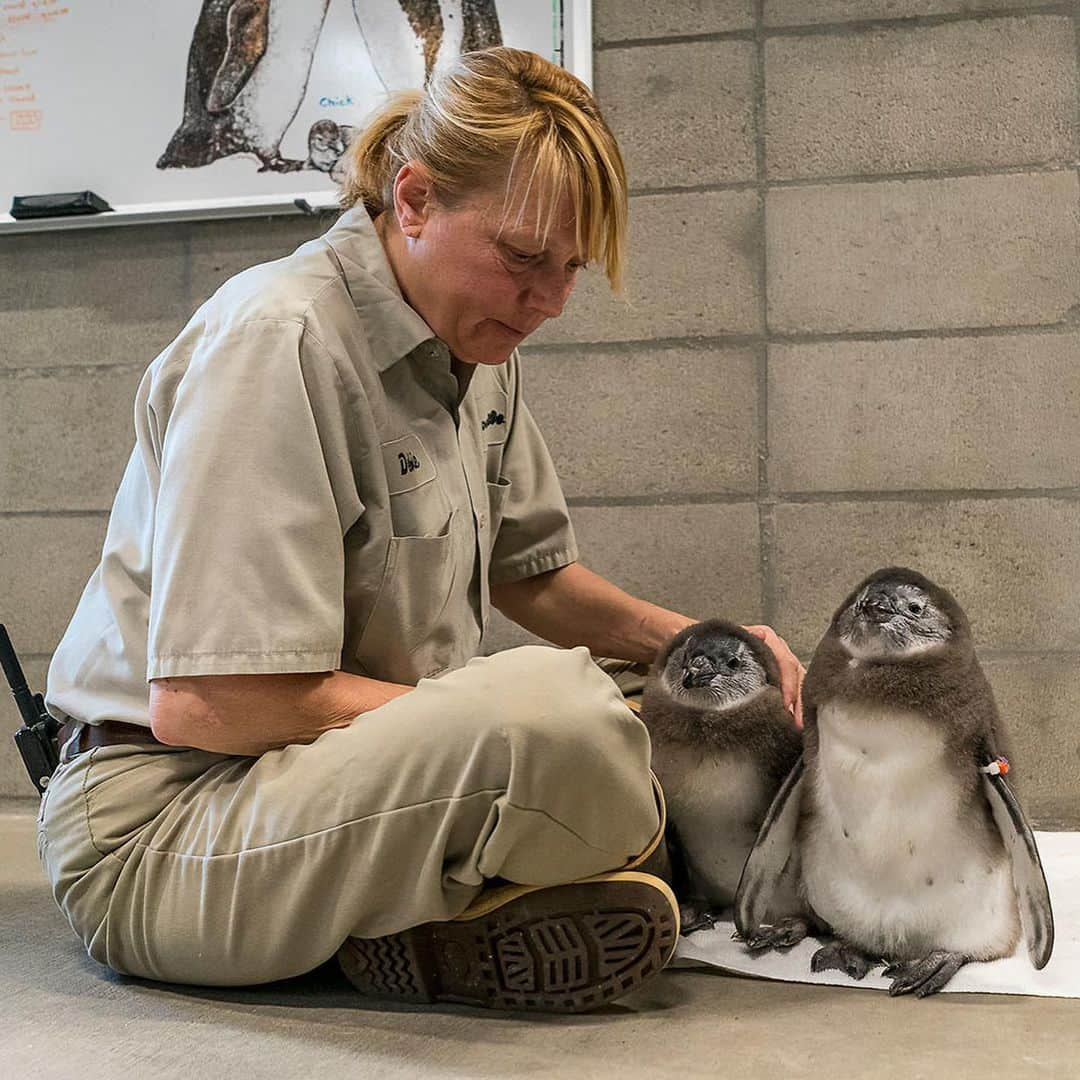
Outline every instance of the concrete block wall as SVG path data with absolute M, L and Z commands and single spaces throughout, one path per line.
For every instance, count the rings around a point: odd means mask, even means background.
M 525 351 L 527 395 L 557 461 L 587 563 L 629 590 L 694 615 L 770 622 L 807 659 L 839 599 L 863 575 L 883 563 L 909 563 L 951 587 L 971 614 L 981 656 L 1015 740 L 1017 773 L 1031 815 L 1042 824 L 1080 826 L 1080 586 L 1080 373 L 1080 180 L 1078 176 L 1080 1 L 985 0 L 594 0 L 595 89 L 624 149 L 632 182 L 632 262 L 625 296 L 613 298 L 597 275 L 586 275 L 563 317 L 544 328 Z M 286 253 L 327 222 L 273 219 L 0 239 L 0 606 L 37 686 L 101 546 L 109 506 L 131 445 L 131 399 L 141 371 L 215 285 L 242 267 Z M 26 781 L 5 740 L 0 740 L 0 794 L 26 794 Z M 527 638 L 502 620 L 487 647 L 504 647 Z M 0 722 L 14 728 L 14 710 L 2 707 Z
M 971 0 L 791 0 L 637 3 L 596 2 L 595 87 L 624 150 L 632 186 L 632 266 L 624 299 L 612 297 L 599 279 L 584 282 L 561 319 L 543 328 L 527 353 L 526 390 L 563 476 L 586 562 L 627 588 L 693 615 L 769 622 L 807 659 L 842 597 L 866 572 L 893 563 L 912 565 L 952 588 L 973 620 L 979 651 L 1014 740 L 1017 777 L 1031 815 L 1045 824 L 1080 824 L 1080 619 L 1080 183 L 1078 179 L 1080 4 Z M 503 621 L 496 644 L 526 639 Z

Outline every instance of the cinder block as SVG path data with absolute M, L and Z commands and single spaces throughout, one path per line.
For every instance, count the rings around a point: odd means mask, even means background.
M 1072 21 L 1065 17 L 1040 17 L 866 31 L 853 34 L 772 37 L 766 44 L 766 132 L 767 166 L 769 179 L 883 173 L 1070 160 L 1075 154 L 1077 60 Z
M 186 311 L 124 321 L 122 314 L 91 306 L 78 305 L 47 310 L 0 310 L 0 368 L 9 369 L 16 368 L 137 363 L 146 366 L 174 339 L 187 319 Z M 163 309 L 172 308 L 171 298 L 162 296 Z
M 562 316 L 543 325 L 532 338 L 533 343 L 626 340 L 759 332 L 761 328 L 758 277 L 762 255 L 757 196 L 753 191 L 718 192 L 638 196 L 630 201 L 630 237 L 626 284 L 622 297 L 614 297 L 605 277 L 597 268 L 584 272 Z
M 595 63 L 595 88 L 603 113 L 616 136 L 625 159 L 630 188 L 684 186 L 755 179 L 756 169 L 753 94 L 755 47 L 750 41 L 721 41 L 599 51 Z
M 7 378 L 0 382 L 0 506 L 9 511 L 109 509 L 135 439 L 132 415 L 134 397 L 142 372 L 121 370 L 100 373 Z
M 631 594 L 694 618 L 723 617 L 745 624 L 760 621 L 762 608 L 760 580 L 758 513 L 754 503 L 649 506 L 573 507 L 572 516 L 581 549 L 581 562 Z
M 754 24 L 753 0 L 638 0 L 594 0 L 593 9 L 594 40 L 599 42 L 668 36 L 677 36 L 752 29 Z
M 1080 486 L 1077 433 L 1080 429 L 1080 332 L 1065 334 L 1037 333 L 1003 337 L 846 341 L 801 345 L 771 345 L 768 352 L 769 474 L 773 491 L 860 491 L 942 488 L 1023 488 Z
M 1009 784 L 1017 792 L 1027 816 L 1035 827 L 1080 829 L 1080 728 L 1075 721 L 1080 709 L 1080 657 L 1065 655 L 1057 658 L 1019 657 L 983 661 L 983 666 L 990 681 L 1011 745 Z
M 692 617 L 723 617 L 746 624 L 759 623 L 762 612 L 757 510 L 753 503 L 649 506 L 574 506 L 571 512 L 581 551 L 581 563 L 633 595 Z M 486 653 L 542 641 L 495 612 L 482 650 Z
M 328 231 L 338 216 L 335 212 L 314 216 L 290 215 L 198 222 L 187 225 L 190 254 L 190 274 L 191 310 L 195 310 L 229 278 L 249 267 L 289 255 L 302 244 Z
M 767 231 L 769 320 L 772 332 L 832 332 L 1056 323 L 1080 305 L 1080 186 L 1075 171 L 781 188 L 768 192 Z
M 13 737 L 15 732 L 22 724 L 22 719 L 5 682 L 0 687 L 0 798 L 27 798 L 36 799 L 36 793 L 16 748 Z M 19 656 L 29 689 L 33 693 L 45 693 L 47 672 L 49 664 L 49 658 Z M 14 641 L 17 652 L 23 652 L 20 642 Z
M 1074 582 L 1080 579 L 1080 551 L 1075 540 L 1080 526 L 1080 502 L 1061 499 L 1022 498 L 928 502 L 898 501 L 857 501 L 778 505 L 775 512 L 773 564 L 779 628 L 800 655 L 812 653 L 840 603 L 865 576 L 882 566 L 899 565 L 914 568 L 950 590 L 969 615 L 977 647 L 991 649 L 1072 649 L 1080 647 L 1080 607 Z
M 975 15 L 1003 10 L 1015 10 L 1045 6 L 1047 0 L 764 0 L 765 26 L 783 26 L 840 22 L 855 20 L 903 18 L 956 13 Z
M 188 317 L 188 291 L 185 276 L 185 236 L 182 225 L 164 224 L 155 226 L 90 229 L 6 237 L 0 247 L 0 365 L 4 368 L 149 362 L 174 337 Z
M 668 349 L 624 351 L 592 348 L 586 353 L 572 351 L 524 355 L 525 396 L 552 453 L 567 497 L 757 492 L 757 366 L 750 349 Z
M 107 525 L 107 516 L 29 516 L 0 517 L 0 621 L 4 622 L 19 653 L 51 653 L 65 630 L 86 584 L 99 561 Z

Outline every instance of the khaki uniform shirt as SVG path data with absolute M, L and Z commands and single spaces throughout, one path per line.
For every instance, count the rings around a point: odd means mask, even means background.
M 452 371 L 450 351 L 403 299 L 374 228 L 362 208 L 346 212 L 329 232 L 281 260 L 251 268 L 233 278 L 197 311 L 176 340 L 150 365 L 138 389 L 135 405 L 136 442 L 111 513 L 103 554 L 51 663 L 46 704 L 57 718 L 149 724 L 147 680 L 167 676 L 343 670 L 407 684 L 459 667 L 478 652 L 489 613 L 489 585 L 525 578 L 575 561 L 578 549 L 549 453 L 523 400 L 518 354 L 501 365 L 468 367 L 461 389 Z

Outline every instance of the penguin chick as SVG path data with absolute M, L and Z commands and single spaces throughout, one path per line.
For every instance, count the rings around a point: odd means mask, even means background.
M 837 968 L 859 979 L 884 959 L 891 993 L 925 995 L 939 991 L 966 962 L 1010 956 L 1024 927 L 1030 955 L 1037 968 L 1048 962 L 1053 940 L 1052 912 L 1034 840 L 1017 802 L 993 764 L 1004 759 L 1001 727 L 992 693 L 977 660 L 967 617 L 949 592 L 912 570 L 889 566 L 870 575 L 840 605 L 812 660 L 803 687 L 805 742 L 802 760 L 781 788 L 747 864 L 736 900 L 736 925 L 751 948 L 790 947 L 809 932 L 832 937 L 811 958 L 812 971 Z M 795 865 L 803 913 L 762 927 L 771 882 L 786 865 Z
M 685 628 L 668 643 L 657 658 L 643 693 L 640 716 L 650 732 L 653 767 L 666 797 L 674 859 L 683 865 L 682 881 L 675 883 L 682 892 L 684 933 L 712 924 L 712 913 L 731 905 L 744 863 L 773 796 L 799 756 L 802 741 L 782 701 L 779 671 L 774 655 L 762 641 L 739 626 L 720 620 L 711 620 Z
M 342 129 L 335 121 L 328 119 L 321 119 L 312 124 L 308 134 L 308 157 L 304 164 L 308 168 L 330 173 L 335 167 L 347 148 L 347 142 Z

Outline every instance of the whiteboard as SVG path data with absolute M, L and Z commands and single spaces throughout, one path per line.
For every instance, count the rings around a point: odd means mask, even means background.
M 392 90 L 423 85 L 426 76 L 465 48 L 500 43 L 541 53 L 591 83 L 591 21 L 589 0 L 0 0 L 0 233 L 155 221 L 290 212 L 336 205 L 337 159 L 350 138 Z M 7 213 L 13 196 L 92 190 L 116 211 L 87 216 L 16 221 Z

